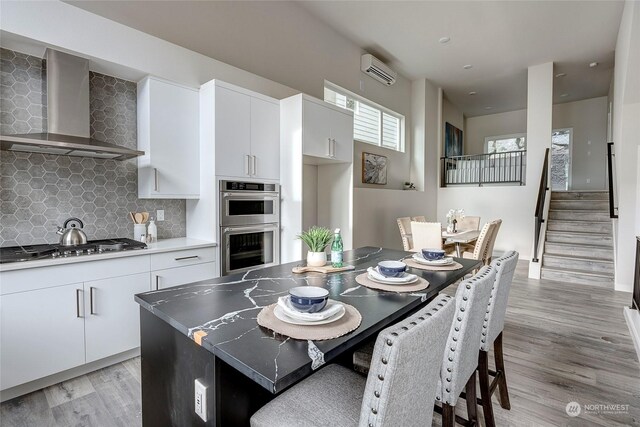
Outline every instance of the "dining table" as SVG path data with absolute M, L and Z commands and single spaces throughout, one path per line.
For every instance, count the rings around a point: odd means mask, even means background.
M 363 247 L 344 252 L 344 263 L 356 267 L 352 270 L 326 274 L 310 272 L 300 274 L 291 272 L 294 267 L 304 265 L 303 261 L 273 266 L 204 281 L 137 294 L 134 299 L 140 306 L 142 421 L 144 426 L 169 425 L 248 426 L 251 415 L 282 392 L 330 363 L 352 366 L 352 353 L 364 343 L 375 338 L 380 331 L 414 313 L 438 295 L 442 290 L 455 283 L 480 266 L 479 261 L 468 259 L 455 259 L 462 267 L 456 270 L 444 271 L 409 270 L 429 282 L 427 289 L 415 292 L 391 292 L 372 289 L 356 283 L 356 277 L 384 260 L 402 260 L 412 256 L 412 252 L 374 247 Z M 258 325 L 257 318 L 260 312 L 296 286 L 317 286 L 328 289 L 330 299 L 353 306 L 361 316 L 361 322 L 355 330 L 337 338 L 316 341 L 290 338 Z M 195 385 L 197 380 L 200 391 L 201 416 L 194 412 Z
M 447 242 L 455 244 L 456 252 L 456 257 L 462 257 L 462 252 L 461 248 L 462 244 L 467 244 L 476 242 L 480 234 L 480 230 L 459 230 L 456 232 L 449 232 L 443 227 L 442 234 L 442 238 Z

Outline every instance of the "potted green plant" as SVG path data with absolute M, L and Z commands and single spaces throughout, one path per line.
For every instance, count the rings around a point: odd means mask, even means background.
M 308 230 L 301 233 L 298 237 L 300 239 L 308 246 L 307 261 L 308 266 L 318 267 L 326 265 L 327 261 L 327 257 L 325 251 L 326 248 L 331 241 L 333 236 L 332 232 L 328 228 L 313 226 Z

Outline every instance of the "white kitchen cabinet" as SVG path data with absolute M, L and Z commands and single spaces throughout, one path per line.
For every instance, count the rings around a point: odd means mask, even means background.
M 352 162 L 353 150 L 353 116 L 351 112 L 332 105 L 320 100 L 303 95 L 296 95 L 301 98 L 302 118 L 302 142 L 304 155 L 327 159 L 340 162 Z
M 2 390 L 85 364 L 84 344 L 83 291 L 83 283 L 67 285 L 10 294 L 0 296 L 1 333 L 0 338 L 1 345 L 0 360 L 0 386 Z
M 138 198 L 173 199 L 194 199 L 199 197 L 200 186 L 199 177 L 199 94 L 197 90 L 152 77 L 147 77 L 138 83 L 138 149 L 146 153 L 138 158 Z
M 153 289 L 157 290 L 166 288 L 204 280 L 209 280 L 217 276 L 216 264 L 213 262 L 168 269 L 152 271 L 151 274 L 152 285 Z
M 279 118 L 279 101 L 236 86 L 218 81 L 212 81 L 202 86 L 200 97 L 205 115 L 202 119 L 203 144 L 209 144 L 215 146 L 215 175 L 221 177 L 275 180 L 279 179 L 279 151 L 280 147 Z M 209 163 L 204 160 L 200 167 L 210 167 Z M 203 152 L 207 151 L 205 146 Z
M 140 343 L 139 316 L 139 306 L 134 300 L 134 294 L 150 291 L 148 272 L 131 275 L 94 281 L 84 282 L 84 295 L 85 341 L 86 363 L 88 363 L 119 353 L 139 347 Z

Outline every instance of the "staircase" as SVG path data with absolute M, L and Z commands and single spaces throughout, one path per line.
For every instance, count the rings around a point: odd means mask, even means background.
M 541 274 L 542 279 L 613 288 L 614 274 L 612 224 L 608 210 L 608 192 L 566 191 L 568 192 L 552 192 L 548 219 Z

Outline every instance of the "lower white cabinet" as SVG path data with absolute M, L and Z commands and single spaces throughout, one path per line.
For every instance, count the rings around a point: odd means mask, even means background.
M 0 387 L 5 389 L 81 365 L 85 363 L 85 324 L 82 315 L 82 301 L 83 283 L 79 283 L 0 296 L 1 329 L 0 340 Z
M 134 300 L 134 294 L 149 291 L 149 273 L 140 273 L 132 275 L 88 282 L 84 283 L 85 350 L 87 363 L 97 360 L 138 347 L 140 342 L 139 319 L 139 306 Z
M 152 288 L 156 290 L 181 285 L 198 281 L 211 279 L 217 276 L 215 261 L 206 263 L 182 267 L 173 268 L 162 270 L 151 271 Z

